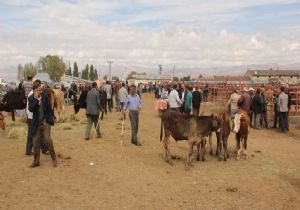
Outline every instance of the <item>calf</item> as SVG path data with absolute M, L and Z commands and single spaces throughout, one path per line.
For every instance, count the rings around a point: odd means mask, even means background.
M 217 117 L 212 115 L 210 116 L 200 116 L 184 115 L 178 112 L 174 111 L 167 111 L 162 112 L 161 121 L 161 128 L 160 139 L 162 142 L 163 132 L 164 127 L 164 134 L 163 143 L 165 150 L 165 160 L 172 166 L 172 162 L 170 157 L 169 144 L 169 137 L 171 136 L 177 141 L 183 140 L 187 140 L 189 145 L 189 150 L 187 162 L 187 168 L 192 165 L 193 146 L 201 144 L 201 141 L 205 141 L 202 139 L 210 133 L 219 129 L 220 125 L 217 120 Z M 202 145 L 198 146 L 198 151 L 201 146 Z
M 237 155 L 236 159 L 239 160 L 241 155 L 244 155 L 245 159 L 247 159 L 247 141 L 249 132 L 250 120 L 249 116 L 248 115 L 245 111 L 239 110 L 236 114 L 234 120 L 234 127 L 233 132 L 236 133 L 236 141 L 237 151 Z M 242 147 L 241 145 L 242 142 Z

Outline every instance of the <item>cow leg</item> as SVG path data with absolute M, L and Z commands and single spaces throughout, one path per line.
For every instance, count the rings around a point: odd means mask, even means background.
M 193 151 L 193 147 L 195 143 L 196 142 L 191 139 L 188 139 L 189 148 L 189 152 L 187 160 L 186 169 L 187 171 L 189 168 L 189 166 L 192 166 L 192 159 Z
M 13 109 L 12 112 L 12 121 L 15 121 L 15 109 Z
M 220 133 L 218 134 L 217 135 L 217 150 L 216 155 L 218 155 L 219 159 L 220 162 L 222 159 L 222 137 Z
M 166 137 L 163 139 L 163 143 L 165 151 L 165 161 L 169 163 L 171 165 L 173 165 L 173 163 L 170 156 L 169 145 L 169 137 L 164 136 Z
M 205 151 L 206 139 L 205 138 L 201 140 L 201 148 L 202 152 L 201 153 L 201 157 L 202 161 L 205 161 Z
M 210 152 L 211 157 L 213 155 L 212 144 L 212 133 L 210 133 L 209 136 L 209 140 Z
M 104 111 L 101 111 L 101 115 L 100 120 L 103 120 L 104 115 Z
M 248 135 L 246 133 L 246 137 L 245 135 L 243 145 L 244 151 L 244 158 L 247 159 L 247 139 Z
M 201 155 L 201 150 L 200 152 L 201 146 L 200 142 L 198 142 L 197 145 L 197 161 L 200 161 Z
M 241 149 L 240 148 L 240 142 L 241 138 L 240 133 L 237 133 L 236 136 L 236 141 L 237 151 L 237 155 L 236 159 L 239 160 L 240 158 Z
M 223 140 L 223 145 L 224 157 L 224 161 L 227 161 L 228 156 L 229 156 L 227 152 L 227 144 L 228 138 L 225 137 Z

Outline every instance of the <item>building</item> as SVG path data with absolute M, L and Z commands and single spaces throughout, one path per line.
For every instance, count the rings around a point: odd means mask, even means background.
M 253 83 L 258 83 L 277 84 L 299 84 L 300 82 L 300 70 L 276 70 L 271 69 L 267 70 L 247 70 L 245 74 L 243 75 L 249 77 Z
M 130 79 L 128 79 L 129 84 L 131 84 L 138 85 L 139 83 L 146 84 L 162 83 L 167 82 L 171 82 L 172 80 L 172 76 L 168 75 L 155 75 L 137 74 L 133 74 Z
M 252 83 L 251 79 L 247 76 L 213 76 L 209 77 L 203 77 L 199 79 L 199 82 L 203 84 L 203 83 L 212 84 L 232 84 L 236 85 L 241 84 L 252 84 Z

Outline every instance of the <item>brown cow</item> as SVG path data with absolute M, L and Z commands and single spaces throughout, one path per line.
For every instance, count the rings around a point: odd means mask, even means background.
M 163 143 L 165 150 L 165 160 L 172 166 L 172 162 L 170 157 L 169 144 L 169 137 L 171 136 L 177 141 L 183 140 L 187 140 L 189 145 L 189 150 L 187 162 L 187 170 L 191 166 L 192 160 L 193 150 L 193 146 L 200 144 L 204 137 L 205 137 L 210 133 L 219 129 L 220 125 L 217 120 L 217 117 L 212 115 L 210 116 L 200 116 L 184 115 L 178 112 L 174 111 L 167 111 L 162 112 L 161 121 L 161 127 L 160 140 L 162 140 L 163 132 L 163 127 L 165 132 L 164 136 Z
M 249 132 L 250 120 L 250 119 L 247 113 L 241 110 L 239 110 L 236 114 L 234 120 L 234 127 L 233 132 L 236 133 L 236 141 L 237 151 L 237 155 L 236 159 L 239 160 L 241 155 L 244 155 L 245 159 L 247 159 L 247 141 Z M 242 149 L 241 146 L 241 142 L 242 144 Z
M 54 107 L 56 110 L 58 114 L 58 121 L 62 120 L 62 122 L 64 121 L 65 105 L 64 97 L 64 93 L 59 89 L 53 89 L 54 95 Z
M 0 114 L 0 129 L 4 131 L 5 131 L 5 118 L 3 113 L 1 111 Z
M 229 156 L 227 152 L 227 144 L 228 138 L 230 134 L 230 116 L 224 112 L 218 114 L 218 122 L 220 125 L 220 129 L 219 129 L 216 131 L 215 132 L 217 140 L 217 146 L 215 155 L 218 156 L 220 161 L 222 160 L 222 158 L 226 161 Z M 209 145 L 210 155 L 213 155 L 212 144 L 212 136 L 213 132 L 211 132 L 210 134 L 209 132 L 208 139 Z M 200 155 L 198 154 L 197 158 L 198 160 L 200 159 Z M 201 142 L 204 144 L 203 147 L 205 146 L 206 141 Z M 222 149 L 224 152 L 224 157 L 223 157 L 222 156 Z M 204 153 L 205 155 L 205 151 L 204 149 Z

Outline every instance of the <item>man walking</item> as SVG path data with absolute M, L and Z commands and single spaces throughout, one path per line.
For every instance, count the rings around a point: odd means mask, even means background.
M 180 112 L 180 108 L 182 104 L 182 102 L 179 97 L 178 91 L 175 89 L 177 89 L 177 85 L 175 84 L 174 83 L 173 88 L 170 93 L 168 97 L 168 103 L 171 110 Z
M 33 144 L 33 125 L 32 127 L 33 119 L 33 113 L 29 111 L 29 102 L 28 98 L 35 93 L 31 90 L 28 95 L 27 101 L 27 105 L 26 109 L 27 117 L 28 128 L 27 137 L 26 148 L 25 155 L 29 156 L 33 154 L 32 152 Z M 43 154 L 46 154 L 47 152 L 47 148 L 43 140 L 44 139 L 40 139 L 41 149 Z M 35 86 L 40 85 L 41 85 L 41 81 L 37 79 L 34 83 L 35 83 Z
M 109 81 L 106 81 L 106 85 L 104 87 L 105 90 L 107 95 L 107 105 L 109 109 L 109 112 L 113 111 L 112 110 L 112 87 Z
M 243 110 L 248 114 L 249 118 L 251 117 L 251 113 L 250 113 L 251 111 L 252 99 L 249 93 L 248 94 L 249 90 L 250 89 L 244 88 L 244 92 L 238 102 L 238 104 L 239 108 Z
M 27 80 L 23 82 L 23 87 L 25 91 L 25 97 L 28 98 L 29 94 L 32 90 L 33 86 L 32 81 L 32 76 L 30 75 L 28 75 Z
M 140 98 L 137 94 L 136 91 L 136 87 L 132 85 L 130 88 L 130 95 L 128 95 L 124 106 L 123 108 L 123 112 L 125 115 L 126 110 L 129 109 L 129 116 L 131 124 L 132 135 L 131 139 L 131 143 L 137 146 L 142 146 L 137 137 L 139 124 L 139 113 L 141 109 L 141 102 Z
M 287 125 L 288 107 L 288 96 L 285 92 L 285 88 L 283 87 L 281 87 L 280 90 L 281 91 L 278 98 L 278 108 L 279 114 L 278 112 L 279 118 L 279 125 L 281 132 L 287 132 L 288 130 Z
M 115 89 L 114 87 L 115 93 L 116 107 L 116 111 L 118 112 L 122 110 L 122 106 L 121 108 L 120 104 L 119 91 L 121 88 L 122 87 L 120 82 L 119 79 L 117 79 L 114 85 Z
M 96 129 L 97 134 L 97 138 L 101 138 L 100 128 L 99 121 L 99 116 L 101 108 L 100 98 L 99 91 L 95 88 L 97 88 L 97 84 L 98 83 L 94 82 L 92 84 L 92 89 L 87 93 L 87 97 L 86 101 L 87 105 L 86 111 L 87 119 L 88 120 L 85 132 L 85 140 L 89 140 L 91 128 L 92 128 L 93 122 Z
M 201 94 L 199 90 L 199 86 L 197 86 L 195 90 L 194 92 L 193 90 L 192 97 L 193 111 L 193 115 L 198 116 L 199 116 L 200 109 L 200 105 L 202 100 Z
M 54 124 L 53 111 L 51 107 L 50 101 L 45 93 L 42 92 L 41 84 L 37 83 L 34 83 L 33 88 L 34 94 L 28 97 L 29 105 L 29 112 L 33 112 L 32 127 L 33 138 L 34 156 L 34 160 L 31 167 L 35 167 L 39 166 L 40 156 L 40 140 L 42 137 L 50 153 L 52 159 L 52 163 L 55 168 L 57 165 L 56 155 L 54 150 L 53 141 L 51 137 L 51 128 Z
M 265 93 L 265 89 L 263 87 L 261 90 L 262 106 L 262 124 L 264 128 L 268 128 L 267 112 L 267 107 L 268 101 Z
M 238 93 L 236 89 L 235 89 L 231 95 L 227 103 L 227 107 L 230 108 L 230 116 L 233 118 L 236 113 L 238 109 L 238 102 L 241 96 Z
M 125 104 L 128 94 L 126 87 L 125 89 L 125 84 L 123 81 L 122 86 L 122 88 L 118 91 L 118 95 L 120 102 L 120 107 L 122 111 Z M 125 116 L 123 112 L 122 113 L 121 120 L 125 119 Z

